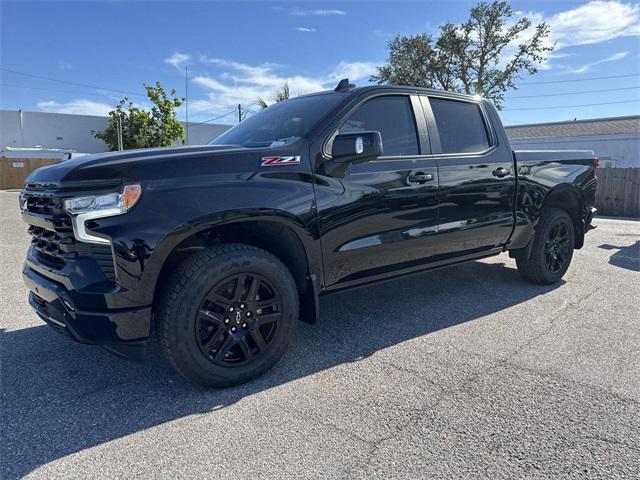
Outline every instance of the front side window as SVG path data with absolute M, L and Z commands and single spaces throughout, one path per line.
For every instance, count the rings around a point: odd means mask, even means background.
M 335 108 L 346 98 L 346 94 L 333 92 L 328 94 L 318 94 L 299 97 L 274 104 L 248 118 L 209 143 L 216 145 L 241 145 L 247 147 L 275 147 L 292 143 L 306 136 L 318 122 Z
M 339 129 L 338 134 L 353 133 L 368 131 L 377 131 L 381 133 L 384 156 L 396 156 L 419 155 L 419 150 L 415 122 L 410 100 L 407 96 L 395 95 L 378 97 L 367 101 L 353 112 Z
M 471 153 L 484 151 L 489 148 L 490 144 L 482 114 L 479 105 L 474 103 L 436 98 L 429 98 L 440 139 L 442 153 Z

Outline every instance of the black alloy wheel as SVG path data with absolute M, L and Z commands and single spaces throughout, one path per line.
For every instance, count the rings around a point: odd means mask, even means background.
M 545 251 L 544 249 L 546 265 L 550 272 L 554 274 L 562 270 L 570 254 L 570 240 L 568 228 L 564 223 L 556 223 L 551 229 L 545 243 Z
M 157 317 L 157 330 L 161 348 L 170 364 L 185 378 L 200 385 L 219 387 L 236 385 L 258 377 L 278 362 L 294 337 L 299 314 L 299 295 L 296 283 L 286 266 L 271 253 L 250 245 L 234 243 L 211 246 L 191 255 L 181 263 L 166 281 L 158 303 L 154 306 Z
M 516 252 L 515 257 L 518 270 L 522 277 L 532 283 L 543 285 L 549 285 L 557 282 L 564 276 L 572 260 L 575 242 L 575 229 L 573 221 L 567 212 L 559 208 L 548 208 L 544 209 L 528 246 Z
M 253 361 L 267 351 L 278 333 L 279 322 L 282 317 L 282 298 L 276 287 L 267 279 L 257 274 L 245 273 L 226 278 L 215 285 L 208 293 L 198 309 L 195 325 L 195 333 L 198 345 L 202 353 L 214 364 L 223 367 L 241 366 Z

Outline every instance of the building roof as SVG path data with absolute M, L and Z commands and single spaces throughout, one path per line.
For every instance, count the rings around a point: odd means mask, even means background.
M 548 137 L 565 137 L 621 134 L 636 135 L 640 135 L 640 115 L 636 116 L 614 117 L 596 119 L 569 121 L 544 123 L 512 126 L 505 127 L 509 139 L 541 138 Z

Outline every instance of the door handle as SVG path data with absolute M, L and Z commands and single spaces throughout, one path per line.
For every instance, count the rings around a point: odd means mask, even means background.
M 408 180 L 410 183 L 423 184 L 434 179 L 433 175 L 429 173 L 419 172 L 415 172 L 417 173 L 412 173 L 408 176 Z
M 492 171 L 493 176 L 494 176 L 501 178 L 510 175 L 510 170 L 502 167 L 499 167 Z

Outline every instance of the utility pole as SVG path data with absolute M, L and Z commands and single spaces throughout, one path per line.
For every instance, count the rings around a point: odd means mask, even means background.
M 238 122 L 239 124 L 242 120 L 242 108 L 241 104 L 238 104 Z
M 24 147 L 24 130 L 23 113 L 22 109 L 19 109 L 20 130 L 20 147 Z
M 121 116 L 117 114 L 117 136 L 118 150 L 121 151 L 123 150 L 122 126 L 121 120 Z
M 185 67 L 185 99 L 186 121 L 186 144 L 189 145 L 189 122 L 188 101 L 188 67 Z

